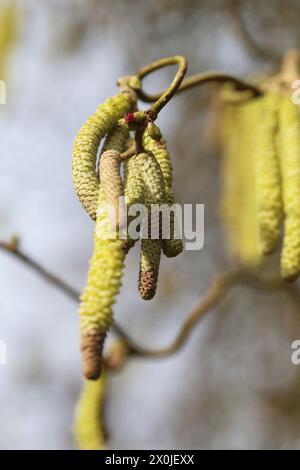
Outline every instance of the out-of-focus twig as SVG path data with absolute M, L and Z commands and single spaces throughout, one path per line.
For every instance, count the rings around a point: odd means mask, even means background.
M 45 268 L 31 257 L 20 250 L 19 243 L 13 239 L 9 241 L 0 241 L 0 249 L 10 254 L 29 267 L 33 270 L 48 282 L 56 287 L 73 300 L 77 301 L 79 297 L 79 292 L 57 276 L 51 273 Z
M 259 96 L 263 94 L 263 91 L 259 87 L 255 85 L 238 78 L 230 74 L 222 72 L 216 71 L 208 71 L 206 72 L 201 72 L 190 76 L 183 80 L 181 84 L 175 92 L 174 94 L 176 95 L 184 91 L 209 83 L 217 83 L 221 84 L 228 83 L 233 83 L 238 90 L 253 92 L 253 96 Z M 145 102 L 152 102 L 157 100 L 161 97 L 161 93 L 151 95 L 147 93 L 141 88 L 139 90 L 135 90 L 139 99 Z
M 179 351 L 184 346 L 194 329 L 205 315 L 221 302 L 233 287 L 239 285 L 246 285 L 271 290 L 285 290 L 291 294 L 298 303 L 300 299 L 300 294 L 296 287 L 285 282 L 277 276 L 264 276 L 246 271 L 242 269 L 221 273 L 214 278 L 209 289 L 196 306 L 187 315 L 177 335 L 170 345 L 164 348 L 158 349 L 148 349 L 138 344 L 115 322 L 112 327 L 114 332 L 122 343 L 122 348 L 118 347 L 112 356 L 107 358 L 107 369 L 115 370 L 122 367 L 126 361 L 126 357 L 135 356 L 149 358 L 164 358 L 172 355 Z M 16 239 L 12 239 L 10 242 L 0 241 L 0 249 L 14 256 L 19 260 L 32 269 L 45 280 L 57 288 L 66 295 L 73 300 L 78 301 L 80 293 L 57 276 L 52 274 L 45 268 L 22 251 Z
M 258 43 L 250 33 L 246 25 L 241 13 L 240 0 L 228 0 L 228 9 L 230 14 L 232 18 L 238 34 L 251 53 L 263 60 L 268 60 L 277 63 L 280 61 L 281 55 L 272 50 L 265 48 Z
M 64 294 L 73 300 L 78 302 L 80 297 L 80 292 L 78 291 L 56 275 L 55 275 L 50 272 L 38 262 L 30 256 L 26 254 L 20 249 L 18 241 L 14 237 L 9 241 L 0 241 L 0 249 L 5 252 L 10 254 L 16 258 L 34 271 L 46 281 L 53 285 L 58 289 Z M 116 323 L 113 325 L 113 329 L 117 335 L 121 337 L 126 341 L 130 341 L 127 335 L 120 326 L 119 327 Z

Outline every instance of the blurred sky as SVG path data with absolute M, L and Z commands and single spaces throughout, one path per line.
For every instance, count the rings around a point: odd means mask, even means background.
M 241 9 L 250 31 L 268 53 L 259 53 L 243 42 L 226 1 L 189 1 L 161 0 L 152 2 L 93 0 L 19 0 L 18 35 L 7 62 L 7 104 L 0 109 L 1 168 L 0 175 L 0 237 L 5 240 L 14 232 L 21 237 L 22 248 L 47 267 L 80 290 L 84 285 L 91 253 L 93 225 L 76 199 L 71 180 L 71 151 L 73 139 L 82 123 L 105 99 L 116 92 L 116 81 L 119 76 L 134 73 L 136 69 L 166 55 L 185 54 L 190 62 L 190 73 L 208 69 L 226 70 L 240 76 L 253 75 L 273 69 L 279 55 L 298 40 L 299 8 L 296 2 L 256 2 L 257 13 L 241 1 Z M 110 378 L 106 414 L 111 447 L 116 449 L 219 448 L 298 448 L 300 441 L 299 371 L 290 363 L 290 341 L 300 337 L 299 311 L 284 292 L 271 293 L 239 286 L 196 329 L 188 343 L 178 355 L 164 360 L 131 359 L 122 372 Z M 7 364 L 0 367 L 0 449 L 74 449 L 71 430 L 74 409 L 81 385 L 77 305 L 15 260 L 0 253 L 0 338 L 7 344 Z M 175 191 L 178 201 L 205 203 L 205 248 L 200 252 L 187 252 L 175 259 L 163 259 L 157 298 L 147 304 L 139 299 L 137 291 L 138 252 L 136 247 L 127 259 L 124 284 L 115 309 L 117 319 L 137 341 L 150 347 L 162 347 L 173 339 L 186 313 L 206 290 L 213 275 L 228 266 L 218 214 L 217 200 L 219 155 L 210 154 L 201 135 L 209 97 L 203 90 L 194 90 L 173 100 L 158 120 L 169 143 L 174 163 Z M 144 83 L 149 91 L 164 88 L 173 72 L 162 71 Z M 291 27 L 282 30 L 278 15 Z

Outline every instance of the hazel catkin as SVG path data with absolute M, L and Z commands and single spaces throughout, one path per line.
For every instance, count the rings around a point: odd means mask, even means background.
M 120 289 L 125 255 L 123 249 L 123 241 L 119 239 L 110 222 L 109 212 L 105 207 L 105 198 L 103 189 L 100 186 L 98 206 L 99 208 L 97 215 L 94 234 L 94 251 L 90 264 L 86 286 L 81 297 L 81 301 L 79 310 L 81 331 L 81 347 L 83 359 L 83 367 L 85 378 L 94 380 L 98 378 L 101 372 L 102 352 L 103 345 L 106 334 L 112 322 L 112 306 L 115 302 L 115 298 Z
M 293 103 L 290 96 L 286 94 L 282 96 L 279 111 L 279 129 L 278 144 L 282 178 L 282 186 L 284 217 L 284 233 L 283 246 L 281 256 L 281 276 L 288 281 L 293 281 L 299 276 L 300 270 L 300 124 L 298 107 Z
M 256 141 L 257 125 L 260 121 L 261 109 L 261 102 L 256 99 L 245 102 L 225 103 L 223 110 L 223 124 L 222 141 L 224 152 L 224 158 L 222 168 L 222 213 L 227 230 L 230 249 L 231 253 L 238 262 L 247 267 L 253 268 L 260 263 L 261 259 L 259 247 L 257 216 L 257 208 L 255 188 L 254 156 Z
M 105 449 L 105 431 L 103 428 L 103 421 L 102 417 L 103 411 L 103 405 L 105 393 L 105 387 L 106 379 L 105 374 L 95 381 L 84 380 L 83 388 L 78 402 L 76 407 L 74 429 L 75 439 L 80 450 L 101 450 Z
M 149 153 L 140 153 L 136 158 L 141 170 L 142 175 L 145 186 L 145 204 L 148 210 L 148 219 L 146 223 L 147 233 L 145 233 L 145 227 L 143 227 L 141 247 L 139 281 L 139 293 L 144 300 L 149 300 L 153 298 L 156 292 L 161 254 L 161 232 L 159 208 L 158 205 L 162 204 L 166 201 L 165 186 L 162 172 L 158 163 L 153 154 Z
M 109 148 L 113 146 L 122 152 L 128 133 L 117 127 L 108 135 L 104 144 L 105 152 L 101 155 L 102 165 L 102 173 L 100 168 L 100 177 L 102 181 L 100 186 L 98 182 L 97 217 L 94 232 L 94 252 L 90 264 L 87 283 L 82 296 L 79 310 L 81 321 L 81 345 L 84 374 L 88 379 L 97 379 L 101 371 L 102 348 L 107 331 L 112 321 L 112 306 L 120 287 L 125 253 L 123 248 L 124 242 L 118 238 L 118 226 L 112 226 L 110 207 L 106 204 L 116 204 L 116 198 L 123 190 L 119 164 L 120 156 L 119 151 Z M 109 165 L 116 160 L 117 168 Z M 111 159 L 111 154 L 116 157 Z
M 282 219 L 282 207 L 281 178 L 278 151 L 276 143 L 276 137 L 278 129 L 278 114 L 280 99 L 280 94 L 273 92 L 268 92 L 260 99 L 262 108 L 261 121 L 257 124 L 256 145 L 254 154 L 255 158 L 255 176 L 259 238 L 260 247 L 262 254 L 266 255 L 274 252 L 279 242 L 280 234 L 280 227 Z
M 136 155 L 124 162 L 124 170 L 125 178 L 124 182 L 125 192 L 125 200 L 128 211 L 133 204 L 145 204 L 145 186 L 142 175 L 141 170 L 138 164 L 137 156 Z M 132 237 L 129 230 L 128 232 L 127 239 L 124 245 L 124 250 L 126 254 L 134 245 L 137 240 L 137 237 Z M 127 219 L 129 228 L 133 218 L 133 216 L 128 215 Z
M 126 93 L 119 93 L 119 94 L 107 100 L 104 104 L 100 105 L 94 114 L 83 124 L 76 137 L 73 146 L 72 170 L 73 176 L 73 181 L 77 195 L 83 206 L 94 221 L 96 219 L 97 205 L 97 201 L 99 189 L 99 183 L 96 165 L 98 148 L 101 140 L 107 133 L 111 132 L 116 125 L 119 119 L 131 108 L 132 102 L 132 97 Z
M 175 202 L 173 190 L 172 186 L 173 182 L 172 166 L 169 153 L 166 142 L 162 137 L 159 141 L 153 139 L 149 134 L 149 125 L 143 136 L 143 141 L 145 149 L 152 152 L 160 166 L 163 175 L 165 186 L 166 201 L 170 209 Z M 166 257 L 174 257 L 178 255 L 182 252 L 183 248 L 182 240 L 177 236 L 178 229 L 176 215 L 171 209 L 170 212 L 170 237 L 162 240 L 162 250 Z
M 103 190 L 106 203 L 110 205 L 112 210 L 114 210 L 115 214 L 111 214 L 115 216 L 117 230 L 124 222 L 124 215 L 121 204 L 120 206 L 121 199 L 124 194 L 123 181 L 120 174 L 121 158 L 119 151 L 112 150 L 105 150 L 102 154 L 100 160 L 100 183 Z

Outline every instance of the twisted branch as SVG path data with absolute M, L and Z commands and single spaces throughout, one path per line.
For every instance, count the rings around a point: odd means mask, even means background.
M 135 356 L 147 358 L 163 358 L 171 356 L 180 351 L 189 338 L 192 332 L 205 315 L 221 302 L 233 287 L 239 285 L 248 285 L 273 290 L 281 289 L 290 292 L 299 303 L 299 292 L 296 287 L 285 282 L 277 276 L 261 276 L 256 273 L 251 273 L 244 270 L 237 270 L 220 274 L 214 278 L 209 289 L 196 306 L 187 315 L 178 333 L 169 346 L 159 349 L 149 349 L 137 344 L 115 321 L 112 327 L 113 331 L 122 342 L 127 351 L 127 356 Z M 26 254 L 19 248 L 19 244 L 13 241 L 5 242 L 0 240 L 0 249 L 5 252 L 15 257 L 64 294 L 76 302 L 79 300 L 80 293 L 79 292 L 57 276 L 51 273 L 36 261 Z

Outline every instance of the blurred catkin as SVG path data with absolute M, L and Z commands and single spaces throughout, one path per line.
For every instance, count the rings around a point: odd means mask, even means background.
M 255 175 L 257 202 L 259 236 L 259 240 L 261 252 L 265 255 L 274 252 L 279 242 L 280 234 L 280 227 L 282 220 L 282 202 L 280 166 L 277 146 L 276 143 L 276 136 L 278 129 L 278 118 L 280 98 L 280 94 L 273 92 L 267 92 L 264 97 L 260 99 L 262 102 L 262 111 L 261 120 L 257 126 L 256 146 L 254 154 L 255 158 Z
M 281 168 L 284 215 L 284 234 L 283 247 L 281 257 L 281 273 L 284 278 L 289 281 L 295 280 L 298 276 L 300 272 L 300 124 L 298 107 L 293 103 L 289 95 L 282 95 L 279 111 L 279 131 L 278 142 Z
M 257 126 L 261 113 L 261 102 L 257 98 L 243 103 L 226 104 L 223 113 L 223 125 L 222 138 L 223 146 L 222 183 L 221 210 L 227 230 L 228 240 L 231 254 L 242 264 L 249 267 L 255 267 L 261 260 L 259 244 L 257 217 L 256 187 L 255 182 L 254 160 Z
M 7 58 L 10 47 L 13 43 L 16 37 L 17 29 L 18 16 L 18 12 L 16 6 L 11 2 L 0 7 L 0 80 L 6 80 L 6 68 Z
M 78 447 L 81 450 L 105 450 L 105 433 L 103 427 L 103 406 L 105 391 L 106 378 L 104 372 L 101 377 L 95 381 L 84 380 L 83 388 L 76 408 L 74 428 L 75 439 Z

